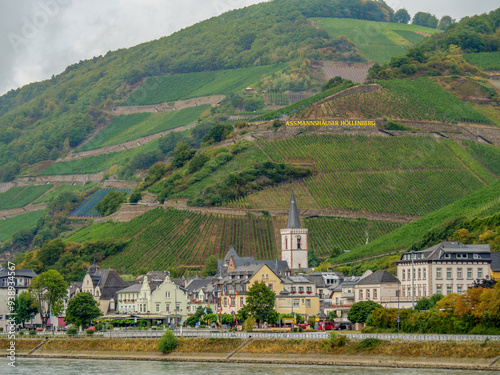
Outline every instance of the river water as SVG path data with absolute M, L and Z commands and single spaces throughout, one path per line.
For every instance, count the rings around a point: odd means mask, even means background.
M 494 374 L 498 375 L 498 371 L 478 371 L 456 370 L 372 368 L 366 367 L 329 366 L 283 365 L 226 363 L 195 363 L 177 362 L 143 361 L 75 359 L 25 358 L 16 358 L 16 368 L 9 366 L 6 358 L 0 358 L 0 374 L 13 375 L 105 375 L 138 375 L 159 375 L 164 374 L 187 375 L 258 375 L 262 374 L 279 375 L 305 375 L 309 374 L 320 375 L 342 374 L 351 375 L 438 375 L 442 374 L 449 375 L 485 375 Z

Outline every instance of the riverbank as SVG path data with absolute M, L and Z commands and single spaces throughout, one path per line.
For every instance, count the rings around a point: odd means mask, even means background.
M 208 362 L 319 365 L 413 368 L 457 369 L 472 370 L 500 370 L 500 343 L 486 342 L 482 343 L 464 342 L 459 343 L 443 342 L 419 343 L 397 342 L 380 342 L 370 347 L 362 348 L 358 342 L 349 342 L 346 346 L 332 348 L 327 341 L 310 340 L 208 339 L 180 339 L 176 350 L 168 355 L 156 351 L 157 339 L 64 339 L 36 340 L 21 339 L 16 341 L 17 357 L 48 358 L 105 359 L 189 362 Z M 0 348 L 4 348 L 7 340 L 0 340 Z

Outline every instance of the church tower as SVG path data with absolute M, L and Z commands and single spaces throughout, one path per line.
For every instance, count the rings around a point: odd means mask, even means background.
M 308 268 L 308 229 L 301 227 L 295 196 L 293 190 L 292 191 L 287 228 L 281 230 L 281 246 L 282 260 L 286 260 L 291 270 Z

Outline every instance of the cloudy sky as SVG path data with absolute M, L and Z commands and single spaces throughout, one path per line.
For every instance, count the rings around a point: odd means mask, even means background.
M 0 94 L 34 81 L 42 80 L 61 72 L 69 65 L 81 60 L 104 54 L 108 51 L 131 46 L 161 37 L 205 19 L 218 15 L 226 11 L 261 2 L 260 0 L 104 0 L 0 0 Z M 431 12 L 437 16 L 449 15 L 458 20 L 464 16 L 486 12 L 499 7 L 498 0 L 418 0 L 385 0 L 393 9 L 406 8 L 412 15 L 419 11 Z

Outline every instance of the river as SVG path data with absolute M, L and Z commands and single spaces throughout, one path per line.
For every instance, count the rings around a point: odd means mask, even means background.
M 402 375 L 481 375 L 498 374 L 497 371 L 442 370 L 436 369 L 404 369 L 382 368 L 335 366 L 282 365 L 226 363 L 201 363 L 146 361 L 74 359 L 26 358 L 16 358 L 16 368 L 10 367 L 6 358 L 0 358 L 0 374 L 17 375 L 105 375 L 110 374 L 129 375 L 155 375 L 164 374 L 187 375 L 258 375 L 262 374 L 277 375 L 302 375 L 306 374 L 323 375 L 339 374 L 354 375 Z

